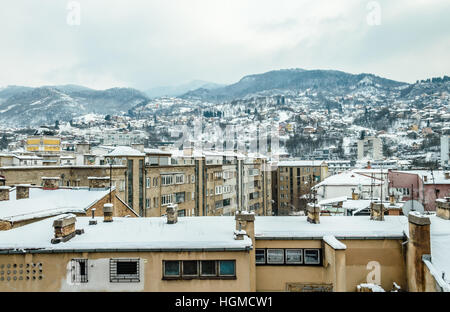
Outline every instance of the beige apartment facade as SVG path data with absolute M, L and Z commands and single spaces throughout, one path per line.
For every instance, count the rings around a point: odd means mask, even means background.
M 286 215 L 300 211 L 305 210 L 307 201 L 314 196 L 312 193 L 311 188 L 325 179 L 328 175 L 328 167 L 326 163 L 322 161 L 283 161 L 272 166 L 272 191 L 274 203 L 273 207 L 277 210 L 276 214 L 281 216 Z

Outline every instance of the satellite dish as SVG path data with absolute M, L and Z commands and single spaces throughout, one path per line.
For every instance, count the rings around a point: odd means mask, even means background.
M 419 202 L 415 200 L 410 200 L 406 202 L 405 202 L 402 208 L 403 215 L 407 216 L 408 215 L 410 211 L 417 211 L 421 213 L 425 212 L 424 211 L 424 206 Z

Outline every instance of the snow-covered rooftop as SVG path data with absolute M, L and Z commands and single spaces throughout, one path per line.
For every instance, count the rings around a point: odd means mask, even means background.
M 397 172 L 401 173 L 414 174 L 419 176 L 424 182 L 424 184 L 450 184 L 450 179 L 446 179 L 445 176 L 445 171 L 441 170 L 432 170 L 434 171 L 426 170 L 411 170 L 405 171 L 395 170 L 397 171 L 393 171 L 393 173 Z M 427 181 L 425 181 L 425 175 Z
M 113 249 L 168 250 L 201 250 L 205 249 L 216 250 L 230 249 L 235 250 L 244 250 L 253 246 L 250 238 L 246 237 L 242 240 L 234 240 L 235 221 L 233 217 L 179 217 L 177 224 L 167 224 L 166 217 L 154 218 L 114 218 L 114 222 L 104 223 L 101 218 L 97 218 L 97 225 L 88 225 L 90 217 L 78 217 L 76 223 L 76 229 L 84 229 L 84 234 L 75 237 L 64 243 L 54 245 L 50 243 L 54 235 L 53 221 L 59 217 L 53 217 L 21 227 L 7 231 L 0 232 L 0 251 L 10 249 L 77 250 L 109 250 Z
M 375 185 L 379 185 L 383 183 L 381 180 L 375 178 L 373 179 L 370 177 L 350 171 L 346 171 L 329 177 L 315 186 L 313 188 L 318 188 L 321 186 L 327 186 L 331 185 L 340 186 L 356 186 L 360 185 L 365 186 Z
M 114 149 L 114 150 L 104 156 L 114 157 L 127 156 L 145 156 L 145 153 L 143 153 L 131 147 L 127 146 L 119 146 Z
M 15 222 L 31 219 L 46 217 L 66 213 L 83 213 L 99 200 L 109 193 L 109 190 L 90 190 L 86 188 L 74 189 L 43 190 L 42 188 L 30 188 L 29 193 L 29 198 L 16 200 L 16 191 L 15 189 L 10 192 L 10 199 L 7 201 L 0 201 L 0 220 Z
M 325 165 L 326 164 L 324 161 L 316 160 L 317 161 L 311 160 L 287 160 L 285 161 L 281 161 L 277 163 L 278 167 L 309 167 Z
M 344 238 L 372 238 L 383 237 L 398 238 L 404 236 L 403 231 L 408 229 L 408 219 L 404 216 L 385 216 L 385 221 L 381 222 L 373 221 L 367 216 L 322 216 L 320 219 L 320 224 L 312 224 L 307 222 L 307 218 L 303 216 L 293 216 L 259 217 L 257 216 L 255 222 L 255 234 L 257 239 L 274 238 L 287 238 L 296 239 L 315 238 L 320 239 L 324 236 L 329 235 L 334 235 L 337 239 Z

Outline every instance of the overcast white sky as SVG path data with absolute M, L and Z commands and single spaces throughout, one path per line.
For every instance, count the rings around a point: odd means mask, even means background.
M 0 4 L 0 86 L 17 85 L 79 84 L 98 89 L 120 86 L 135 87 L 143 90 L 162 85 L 174 85 L 197 79 L 220 83 L 234 83 L 245 75 L 285 68 L 335 69 L 353 73 L 371 73 L 392 79 L 409 82 L 425 78 L 450 74 L 450 0 L 391 0 L 383 1 L 329 0 L 80 0 L 80 25 L 68 25 L 68 14 L 75 14 L 75 10 L 69 10 L 67 0 L 2 0 Z M 370 25 L 377 20 L 377 3 L 380 8 L 380 25 Z

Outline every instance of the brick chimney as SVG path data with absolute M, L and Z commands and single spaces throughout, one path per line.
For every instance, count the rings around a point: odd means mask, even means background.
M 450 171 L 445 171 L 444 175 L 445 173 L 445 179 L 450 179 Z
M 436 215 L 441 218 L 446 220 L 450 220 L 450 197 L 445 197 L 445 199 L 440 199 L 436 200 Z
M 111 203 L 105 203 L 103 209 L 104 218 L 104 222 L 113 222 L 113 204 Z
M 424 268 L 425 265 L 422 259 L 423 255 L 431 255 L 430 228 L 430 221 L 429 217 L 413 210 L 408 216 L 409 226 L 409 237 L 406 256 L 406 263 L 408 291 L 413 292 L 421 292 L 425 291 L 426 278 Z
M 26 184 L 16 185 L 16 200 L 25 199 L 29 198 L 29 195 L 30 185 Z
M 371 211 L 370 218 L 371 220 L 380 221 L 384 221 L 384 214 L 386 210 L 383 203 L 377 202 L 372 202 L 370 206 L 370 213 Z
M 43 189 L 47 190 L 51 190 L 58 189 L 60 177 L 43 177 L 41 178 L 43 181 Z
M 176 204 L 169 204 L 166 209 L 167 219 L 167 223 L 169 224 L 173 224 L 177 223 L 178 219 L 178 213 L 177 211 L 178 209 Z
M 9 200 L 9 196 L 10 188 L 9 186 L 0 186 L 0 201 L 7 201 Z
M 92 189 L 100 189 L 109 188 L 110 182 L 110 177 L 106 176 L 107 177 L 88 177 L 89 184 L 89 188 Z
M 317 205 L 312 203 L 308 203 L 307 206 L 306 211 L 307 209 L 307 220 L 309 223 L 318 224 L 320 223 L 320 206 Z
M 54 237 L 51 241 L 52 244 L 56 244 L 60 242 L 65 242 L 72 238 L 76 235 L 76 231 L 75 227 L 76 219 L 75 215 L 71 214 L 66 214 L 68 215 L 63 215 L 61 218 L 54 220 L 53 224 L 54 230 Z

